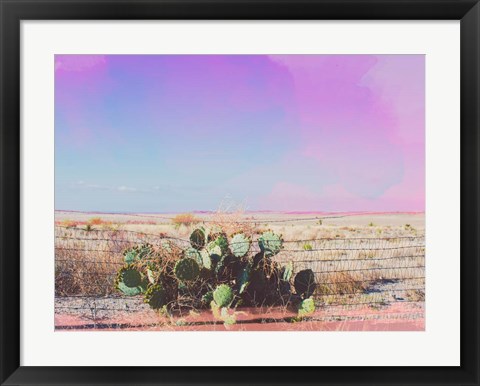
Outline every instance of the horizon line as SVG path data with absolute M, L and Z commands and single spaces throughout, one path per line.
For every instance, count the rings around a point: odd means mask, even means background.
M 306 214 L 313 214 L 324 215 L 335 214 L 354 215 L 377 214 L 425 214 L 425 211 L 351 211 L 299 211 L 293 210 L 289 211 L 275 210 L 261 210 L 255 211 L 251 210 L 242 211 L 246 214 L 263 213 L 270 213 L 295 214 L 299 215 Z M 190 213 L 195 214 L 210 214 L 217 213 L 217 210 L 205 210 L 183 211 L 158 212 L 152 211 L 116 211 L 80 210 L 58 209 L 54 209 L 54 212 L 88 213 L 93 214 L 116 214 L 118 215 L 123 214 L 127 215 L 138 214 L 161 214 L 165 215 L 172 214 Z M 239 211 L 228 211 L 223 213 L 236 213 Z

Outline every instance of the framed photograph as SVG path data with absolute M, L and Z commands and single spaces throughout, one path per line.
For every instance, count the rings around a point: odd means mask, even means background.
M 414 1 L 190 1 L 27 1 L 1 0 L 1 40 L 1 375 L 1 385 L 80 384 L 320 384 L 440 384 L 479 385 L 479 253 L 478 246 L 480 7 L 476 1 L 430 0 Z

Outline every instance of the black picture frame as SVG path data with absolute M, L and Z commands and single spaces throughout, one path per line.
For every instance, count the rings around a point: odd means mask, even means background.
M 275 385 L 294 384 L 342 385 L 351 384 L 386 385 L 394 384 L 479 385 L 479 278 L 479 179 L 480 77 L 480 6 L 476 0 L 259 0 L 97 0 L 0 0 L 1 24 L 1 188 L 1 220 L 0 227 L 1 266 L 0 385 L 107 385 L 145 384 L 178 385 L 221 384 Z M 246 368 L 232 367 L 190 367 L 186 368 L 162 367 L 20 367 L 20 163 L 20 21 L 25 20 L 110 20 L 151 19 L 269 19 L 414 20 L 461 20 L 461 367 L 252 367 Z M 441 350 L 443 345 L 439 342 L 435 350 Z

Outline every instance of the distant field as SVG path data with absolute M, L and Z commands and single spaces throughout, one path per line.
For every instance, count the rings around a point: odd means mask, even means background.
M 231 215 L 235 218 L 229 218 L 227 214 L 222 220 L 227 223 L 230 219 L 235 223 L 239 222 L 261 228 L 268 228 L 283 234 L 286 240 L 323 238 L 321 237 L 351 237 L 370 236 L 374 237 L 385 236 L 417 235 L 424 233 L 425 213 L 392 213 L 348 214 L 294 213 L 251 212 Z M 55 221 L 57 225 L 63 225 L 71 223 L 81 227 L 93 219 L 100 220 L 98 225 L 91 225 L 97 229 L 106 229 L 117 226 L 122 229 L 127 230 L 151 233 L 160 233 L 178 237 L 184 237 L 188 235 L 191 227 L 185 226 L 176 227 L 172 220 L 178 214 L 112 214 L 108 213 L 55 211 Z M 211 213 L 195 213 L 194 216 L 207 223 L 218 221 L 218 215 Z

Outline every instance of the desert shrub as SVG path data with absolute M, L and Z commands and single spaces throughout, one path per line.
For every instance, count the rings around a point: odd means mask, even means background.
M 60 222 L 60 226 L 68 228 L 74 228 L 78 226 L 80 222 L 68 219 L 66 219 Z
M 177 229 L 181 226 L 186 226 L 188 227 L 196 224 L 200 222 L 200 219 L 193 214 L 191 213 L 182 213 L 184 214 L 179 214 L 172 218 L 172 222 Z
M 94 217 L 89 219 L 88 223 L 93 226 L 94 225 L 101 225 L 105 222 L 99 217 Z

